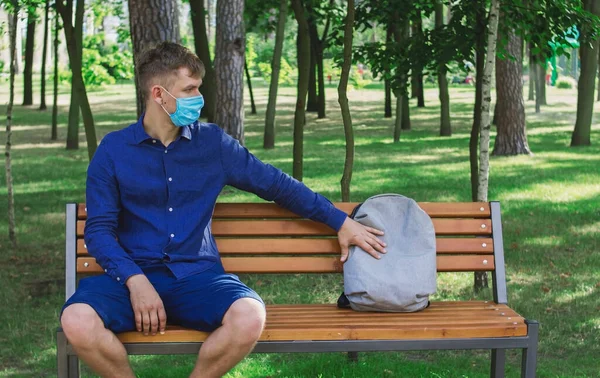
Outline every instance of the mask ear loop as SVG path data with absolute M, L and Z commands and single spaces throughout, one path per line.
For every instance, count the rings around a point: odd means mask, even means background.
M 177 108 L 178 106 L 177 102 L 177 98 L 172 95 L 169 91 L 167 91 L 164 87 L 160 86 L 162 90 L 163 90 L 173 98 L 176 100 L 176 108 Z M 167 111 L 165 107 L 161 104 L 160 105 L 167 115 L 170 117 L 172 114 Z M 176 109 L 175 113 L 178 110 Z M 175 114 L 174 112 L 173 114 Z

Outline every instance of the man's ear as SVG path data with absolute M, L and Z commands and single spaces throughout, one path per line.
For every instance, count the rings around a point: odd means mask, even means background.
M 150 91 L 150 95 L 152 100 L 153 101 L 160 105 L 164 104 L 164 101 L 162 97 L 163 93 L 161 92 L 163 92 L 162 88 L 158 85 L 153 85 Z

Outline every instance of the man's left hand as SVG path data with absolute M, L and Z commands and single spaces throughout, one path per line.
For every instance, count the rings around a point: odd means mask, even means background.
M 338 240 L 341 247 L 341 262 L 345 262 L 348 257 L 350 245 L 356 245 L 374 257 L 380 259 L 380 253 L 386 253 L 386 244 L 377 237 L 379 236 L 383 236 L 384 232 L 361 224 L 348 217 L 338 232 Z

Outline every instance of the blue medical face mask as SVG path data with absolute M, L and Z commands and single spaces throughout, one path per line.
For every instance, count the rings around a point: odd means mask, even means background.
M 189 125 L 197 121 L 200 116 L 204 104 L 204 100 L 202 95 L 191 97 L 177 98 L 170 93 L 163 87 L 162 88 L 164 91 L 176 100 L 176 110 L 172 115 L 161 105 L 161 106 L 170 117 L 175 126 L 181 127 Z

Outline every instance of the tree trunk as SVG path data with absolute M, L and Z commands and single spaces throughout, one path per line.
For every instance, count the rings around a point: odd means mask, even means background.
M 177 3 L 175 0 L 129 0 L 128 2 L 130 29 L 133 48 L 133 57 L 135 62 L 146 49 L 151 48 L 158 43 L 166 41 L 180 43 L 180 31 L 178 18 Z M 137 74 L 135 79 L 136 89 L 137 109 L 138 117 L 145 111 L 145 103 L 144 94 L 139 85 Z
M 205 68 L 205 75 L 203 79 L 203 85 L 199 88 L 205 100 L 205 104 L 202 111 L 202 116 L 207 118 L 208 122 L 214 122 L 215 116 L 216 92 L 216 79 L 209 48 L 209 33 L 207 33 L 207 16 L 210 5 L 210 1 L 207 8 L 204 8 L 204 0 L 190 0 L 190 12 L 194 37 L 194 42 L 196 54 L 204 64 Z
M 40 105 L 39 110 L 47 110 L 46 99 L 46 64 L 48 44 L 49 13 L 49 6 L 50 0 L 46 0 L 45 3 L 44 35 L 43 48 L 42 56 L 41 71 L 41 90 Z
M 396 88 L 394 92 L 396 96 L 396 116 L 394 132 L 394 141 L 395 143 L 399 142 L 403 124 L 406 124 L 405 118 L 410 116 L 404 114 L 404 110 L 405 106 L 404 101 L 406 100 L 403 98 L 408 96 L 407 88 L 408 84 L 407 72 L 395 72 L 399 76 L 402 87 Z M 396 43 L 401 43 L 409 38 L 410 27 L 408 17 L 399 24 L 399 15 L 397 11 L 392 19 L 395 25 L 393 34 Z
M 402 106 L 402 122 L 401 129 L 405 131 L 407 131 L 411 130 L 410 110 L 409 105 L 409 98 L 406 94 L 404 97 L 403 95 Z
M 5 157 L 5 169 L 8 199 L 8 221 L 9 239 L 14 250 L 16 250 L 17 246 L 14 197 L 12 173 L 11 148 L 12 144 L 12 116 L 14 101 L 14 84 L 16 72 L 16 59 L 17 55 L 16 46 L 17 32 L 18 14 L 19 10 L 17 1 L 14 0 L 12 7 L 8 12 L 9 24 L 9 40 L 10 56 L 9 101 L 7 106 L 6 121 L 6 134 Z
M 308 98 L 306 108 L 307 112 L 318 112 L 318 98 L 317 87 L 316 64 L 316 55 L 312 46 L 313 43 L 311 39 L 310 44 L 311 44 L 310 55 L 310 61 L 308 89 Z
M 599 66 L 598 73 L 598 82 L 597 97 L 597 101 L 600 101 L 600 68 Z M 598 49 L 599 51 L 598 50 L 599 55 L 598 58 L 600 61 L 600 49 Z
M 386 118 L 390 118 L 392 117 L 392 113 L 391 98 L 392 97 L 391 90 L 391 85 L 390 80 L 385 79 L 384 81 L 385 93 L 385 97 L 384 102 L 385 100 L 384 109 L 384 117 Z
M 82 35 L 84 15 L 84 0 L 78 0 L 75 13 L 75 26 L 73 26 L 72 19 L 72 0 L 67 0 L 67 4 L 65 8 L 63 0 L 59 0 L 55 3 L 63 20 L 63 26 L 65 33 L 70 64 L 72 72 L 72 86 L 75 91 L 75 97 L 79 99 L 79 105 L 84 123 L 86 139 L 88 147 L 88 156 L 91 161 L 97 147 L 97 142 L 93 117 L 87 95 L 82 75 Z
M 57 106 L 58 96 L 58 58 L 59 34 L 60 24 L 59 15 L 55 7 L 54 16 L 54 22 L 55 20 L 54 29 L 54 67 L 53 90 L 53 104 L 52 121 L 51 136 L 51 140 L 58 140 L 57 132 L 58 104 Z
M 300 181 L 303 179 L 303 131 L 305 118 L 306 100 L 308 89 L 311 52 L 309 30 L 304 8 L 301 0 L 292 0 L 291 3 L 298 25 L 298 81 L 297 88 L 298 94 L 295 111 L 294 124 L 293 169 L 293 177 Z
M 581 69 L 578 84 L 577 111 L 575 126 L 572 136 L 571 143 L 571 147 L 592 145 L 590 136 L 594 102 L 595 79 L 598 63 L 598 53 L 599 43 L 596 39 L 591 45 L 585 44 L 581 44 L 580 51 L 580 59 Z M 598 1 L 590 0 L 584 0 L 584 6 L 586 10 L 595 15 L 600 15 L 600 5 Z M 582 32 L 587 34 L 591 32 L 586 28 Z
M 540 113 L 541 111 L 541 106 L 543 101 L 541 95 L 542 97 L 542 87 L 545 87 L 545 84 L 543 80 L 540 80 L 540 76 L 539 72 L 542 71 L 541 65 L 536 62 L 534 65 L 535 87 L 535 113 Z
M 72 79 L 70 98 L 67 135 L 66 146 L 66 150 L 75 150 L 79 149 L 79 122 L 80 108 L 79 99 L 77 95 L 78 90 L 76 81 Z
M 215 67 L 217 91 L 216 108 L 216 122 L 229 134 L 243 144 L 245 143 L 243 123 L 244 119 L 243 94 L 243 75 L 245 51 L 245 39 L 243 19 L 244 7 L 244 0 L 217 1 L 217 21 L 215 59 Z
M 207 32 L 206 33 L 208 41 L 210 41 L 212 37 L 211 22 L 210 24 L 211 18 L 211 10 L 213 10 L 213 1 L 211 0 L 207 0 L 206 13 L 205 27 Z M 203 4 L 203 0 L 202 0 L 202 2 Z M 208 42 L 207 45 L 208 47 Z
M 521 38 L 512 31 L 507 36 L 506 52 L 516 60 L 496 58 L 496 92 L 497 98 L 495 110 L 497 130 L 497 134 L 492 155 L 498 155 L 502 156 L 524 154 L 531 154 L 527 141 L 522 79 L 522 42 Z
M 66 146 L 66 150 L 74 150 L 79 149 L 79 132 L 80 102 L 80 98 L 76 95 L 80 89 L 78 87 L 79 83 L 72 75 L 71 86 L 70 101 L 68 123 Z M 67 36 L 67 50 L 71 47 L 78 58 L 77 59 L 82 60 L 82 29 L 83 23 L 79 23 L 76 17 L 74 28 L 71 20 L 72 16 L 69 15 L 69 25 L 72 27 L 67 27 L 66 20 L 63 18 L 65 37 L 69 32 L 73 39 L 71 42 Z M 71 52 L 68 51 L 70 64 L 72 67 L 75 58 L 71 56 Z M 72 14 L 72 1 L 68 0 L 67 3 L 67 7 Z
M 451 136 L 450 108 L 449 99 L 448 83 L 446 75 L 447 73 L 447 68 L 445 62 L 442 62 L 438 68 L 438 75 L 439 97 L 441 106 L 440 123 L 440 136 Z M 435 7 L 435 22 L 436 28 L 442 28 L 444 23 L 443 20 L 443 5 L 442 0 L 436 0 Z
M 476 43 L 475 49 L 476 51 L 476 84 L 473 127 L 472 126 L 469 144 L 470 160 L 470 170 L 472 201 L 476 202 L 478 198 L 479 167 L 478 154 L 478 149 L 482 111 L 483 87 L 483 78 L 485 58 L 485 50 L 486 42 L 485 37 L 486 23 L 485 6 L 479 2 L 477 5 L 475 25 Z M 474 277 L 474 285 L 477 290 L 488 286 L 487 276 L 487 272 L 475 272 Z
M 402 117 L 403 103 L 403 98 L 404 96 L 400 90 L 396 90 L 394 91 L 396 98 L 396 114 L 394 128 L 394 135 L 393 139 L 394 143 L 398 143 L 400 140 L 402 126 L 402 122 L 403 116 Z
M 35 34 L 35 28 L 37 19 L 36 10 L 35 8 L 28 10 L 27 36 L 26 39 L 24 73 L 24 96 L 23 105 L 25 106 L 33 104 L 33 70 L 32 72 L 34 50 Z
M 539 86 L 540 92 L 540 105 L 544 105 L 543 106 L 547 105 L 546 94 L 546 76 L 547 64 L 545 64 L 543 60 L 540 60 L 540 64 L 538 70 L 539 75 L 538 80 L 538 81 L 541 85 Z
M 423 70 L 420 66 L 416 73 L 413 73 L 413 82 L 415 86 L 417 102 L 417 107 L 421 108 L 425 107 L 424 95 L 423 74 Z M 423 33 L 422 21 L 421 14 L 420 10 L 419 12 L 418 20 L 414 24 L 414 33 L 420 38 L 424 38 Z
M 325 85 L 324 78 L 323 55 L 323 49 L 321 46 L 316 56 L 317 64 L 317 74 L 318 88 L 317 107 L 318 119 L 326 118 L 326 106 Z
M 486 57 L 482 87 L 483 91 L 482 102 L 482 110 L 479 155 L 479 175 L 477 202 L 488 202 L 489 155 L 490 129 L 491 129 L 490 118 L 491 89 L 492 83 L 492 73 L 495 61 L 499 13 L 499 0 L 492 0 L 488 20 L 488 35 Z M 474 290 L 479 290 L 483 286 L 487 285 L 487 278 L 479 277 L 475 276 Z
M 352 59 L 353 26 L 354 24 L 354 0 L 347 0 L 347 13 L 345 21 L 343 57 L 344 57 L 341 76 L 338 88 L 338 99 L 341 109 L 344 126 L 346 145 L 346 150 L 343 174 L 341 181 L 342 202 L 350 202 L 350 186 L 352 177 L 354 157 L 354 137 L 352 124 L 352 120 L 349 107 L 347 95 L 347 88 Z
M 528 101 L 534 101 L 535 99 L 535 88 L 536 78 L 534 64 L 534 59 L 531 50 L 531 45 L 532 44 L 528 43 L 528 48 L 529 70 L 529 86 Z
M 254 99 L 252 86 L 250 72 L 247 63 L 247 61 L 244 57 L 244 67 L 246 76 L 246 80 L 248 85 L 249 92 L 251 103 L 251 114 L 255 115 L 256 113 L 257 115 L 256 107 Z
M 269 94 L 265 122 L 265 126 L 263 146 L 266 149 L 270 149 L 274 148 L 275 142 L 275 124 L 276 104 L 278 87 L 278 83 L 281 64 L 281 60 L 285 30 L 285 25 L 287 16 L 288 0 L 281 0 L 280 5 L 274 51 L 271 64 L 271 79 L 269 89 Z
M 392 118 L 392 112 L 391 99 L 392 95 L 391 90 L 391 79 L 384 79 L 385 95 L 384 118 Z M 388 45 L 392 43 L 393 31 L 393 27 L 390 23 L 386 29 L 386 44 Z M 385 72 L 386 76 L 390 74 L 388 68 Z

